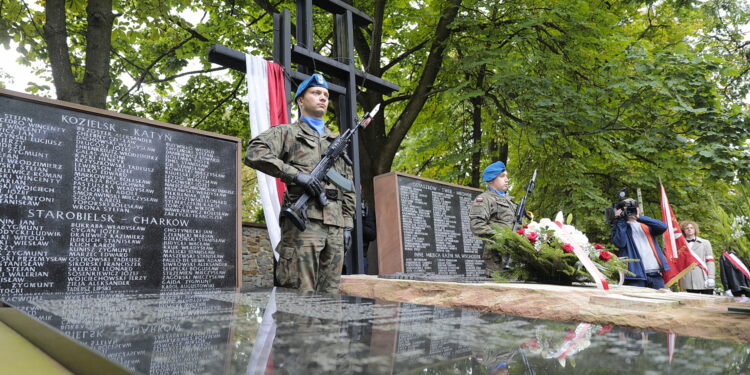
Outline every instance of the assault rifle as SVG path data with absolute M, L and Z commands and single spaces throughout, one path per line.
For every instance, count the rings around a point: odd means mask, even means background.
M 379 110 L 380 104 L 378 104 L 369 112 L 365 114 L 361 121 L 354 127 L 347 130 L 333 141 L 328 148 L 320 161 L 314 168 L 310 174 L 321 182 L 325 179 L 345 191 L 349 192 L 353 191 L 353 183 L 341 175 L 332 168 L 335 163 L 342 156 L 349 165 L 353 164 L 346 154 L 347 147 L 352 138 L 360 128 L 365 128 Z M 282 209 L 281 216 L 291 220 L 294 225 L 301 231 L 306 230 L 307 214 L 307 202 L 312 197 L 306 192 L 297 199 L 293 206 Z M 329 203 L 324 191 L 316 198 L 323 207 Z
M 528 195 L 532 192 L 535 186 L 535 181 L 537 177 L 537 170 L 535 169 L 532 177 L 529 182 L 527 186 L 525 195 L 519 203 L 516 210 L 514 223 L 513 226 L 513 231 L 516 231 L 519 227 L 523 225 L 522 221 L 524 217 L 528 217 L 526 209 L 526 203 Z

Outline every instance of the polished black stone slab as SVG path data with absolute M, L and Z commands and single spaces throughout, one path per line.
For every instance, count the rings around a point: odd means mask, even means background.
M 98 292 L 148 288 L 170 290 L 235 287 L 239 285 L 237 260 L 241 245 L 239 211 L 239 139 L 53 100 L 44 99 L 0 89 L 0 294 L 22 294 L 44 292 Z
M 475 189 L 404 175 L 397 175 L 402 242 L 403 246 L 402 252 L 404 261 L 403 272 L 410 273 L 430 274 L 446 276 L 484 277 L 484 263 L 481 258 L 484 243 L 472 234 L 468 212 L 472 200 L 481 193 Z
M 55 342 L 45 349 L 77 373 L 212 374 L 560 374 L 744 374 L 750 372 L 750 344 L 671 336 L 666 334 L 582 323 L 550 321 L 430 306 L 379 301 L 345 296 L 300 295 L 292 291 L 278 289 L 255 291 L 213 290 L 204 292 L 118 293 L 94 295 L 52 294 L 6 298 L 3 302 L 12 307 L 0 308 L 0 319 L 34 340 L 35 344 Z M 91 351 L 102 355 L 105 360 L 54 352 L 75 346 L 77 342 L 83 346 L 68 350 L 74 354 Z

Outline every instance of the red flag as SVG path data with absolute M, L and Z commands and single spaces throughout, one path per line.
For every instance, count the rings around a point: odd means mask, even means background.
M 667 224 L 668 229 L 664 233 L 664 254 L 669 265 L 670 270 L 664 272 L 663 277 L 666 287 L 669 287 L 678 281 L 696 266 L 700 266 L 707 275 L 708 272 L 706 266 L 689 248 L 669 203 L 664 187 L 660 184 L 661 194 L 661 203 L 662 221 Z
M 285 92 L 285 87 L 283 69 L 281 66 L 273 62 L 267 61 L 268 87 L 269 108 L 270 116 L 270 126 L 274 126 L 288 123 L 288 109 L 286 103 L 287 95 Z M 287 186 L 282 182 L 280 178 L 276 178 L 276 183 L 279 202 L 283 201 L 283 196 Z

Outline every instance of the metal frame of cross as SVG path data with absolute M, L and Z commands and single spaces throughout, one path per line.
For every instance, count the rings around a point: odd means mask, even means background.
M 373 22 L 372 18 L 359 10 L 339 0 L 297 0 L 296 46 L 291 44 L 291 17 L 288 9 L 273 15 L 274 25 L 274 43 L 273 60 L 285 69 L 285 89 L 288 104 L 287 111 L 291 116 L 291 102 L 289 98 L 293 81 L 297 84 L 308 78 L 314 69 L 338 80 L 344 85 L 329 83 L 329 91 L 338 101 L 339 113 L 337 117 L 340 129 L 353 128 L 356 124 L 356 94 L 358 85 L 387 95 L 400 90 L 400 86 L 356 69 L 354 62 L 353 27 L 365 27 Z M 347 273 L 366 273 L 362 261 L 364 254 L 362 231 L 361 189 L 358 135 L 351 142 L 349 151 L 350 157 L 353 162 L 354 184 L 356 191 L 355 230 L 353 234 L 354 242 L 353 248 L 345 258 Z M 313 5 L 318 7 L 334 15 L 335 58 L 326 57 L 313 51 Z M 246 70 L 244 53 L 219 45 L 214 45 L 209 52 L 209 61 L 240 71 Z M 292 63 L 296 64 L 299 71 L 292 70 Z

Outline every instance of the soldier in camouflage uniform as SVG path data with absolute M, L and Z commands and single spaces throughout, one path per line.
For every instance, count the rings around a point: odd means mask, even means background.
M 469 215 L 472 233 L 477 237 L 490 238 L 493 233 L 492 224 L 503 226 L 512 227 L 515 218 L 516 204 L 512 202 L 512 197 L 508 196 L 509 178 L 504 163 L 499 161 L 485 168 L 482 178 L 487 185 L 487 190 L 475 198 L 469 210 Z M 501 269 L 509 261 L 508 256 L 504 257 L 498 252 L 485 249 L 482 254 L 487 275 L 491 275 Z
M 336 136 L 326 129 L 323 120 L 328 104 L 327 82 L 318 74 L 314 74 L 298 87 L 295 97 L 300 113 L 300 120 L 292 124 L 274 126 L 250 141 L 244 161 L 246 165 L 272 176 L 280 178 L 287 186 L 282 205 L 286 207 L 292 206 L 299 196 L 307 192 L 312 197 L 308 202 L 306 231 L 299 231 L 290 220 L 281 220 L 282 237 L 278 249 L 280 257 L 276 269 L 276 281 L 280 286 L 315 292 L 337 293 L 342 269 L 346 242 L 350 243 L 353 221 L 355 196 L 353 192 L 345 192 L 324 181 L 319 181 L 310 174 Z M 340 158 L 333 168 L 344 177 L 351 179 L 353 174 L 351 168 Z M 317 198 L 323 191 L 328 199 L 328 204 L 322 207 Z

